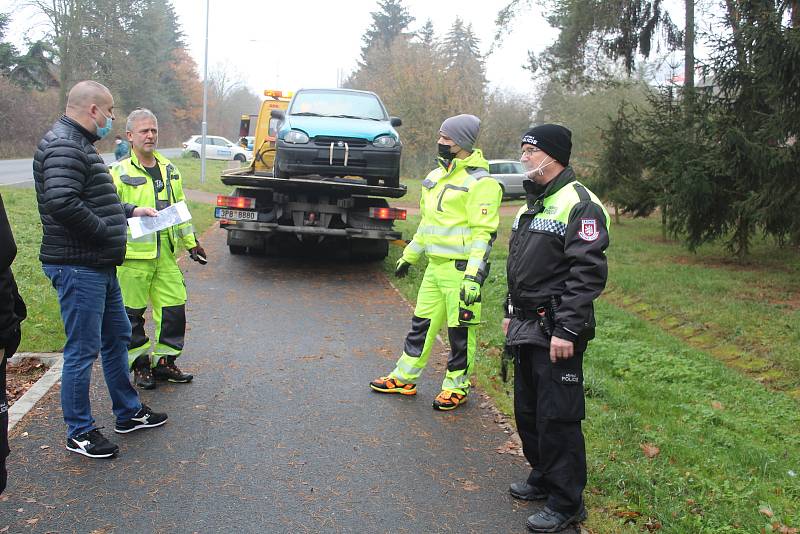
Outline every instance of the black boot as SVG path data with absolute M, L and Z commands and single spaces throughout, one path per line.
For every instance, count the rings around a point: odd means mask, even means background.
M 176 383 L 187 383 L 191 382 L 193 378 L 193 374 L 184 373 L 176 366 L 175 362 L 176 356 L 172 355 L 165 358 L 161 357 L 153 370 L 153 374 L 157 380 L 164 380 Z
M 531 532 L 545 533 L 560 532 L 571 525 L 581 523 L 587 519 L 587 510 L 582 502 L 579 510 L 573 514 L 562 513 L 554 511 L 547 506 L 542 510 L 533 515 L 529 516 L 527 520 L 527 527 Z
M 133 369 L 136 386 L 148 390 L 155 389 L 156 385 L 152 370 L 150 364 L 150 358 L 148 354 L 143 354 L 136 358 L 134 362 Z

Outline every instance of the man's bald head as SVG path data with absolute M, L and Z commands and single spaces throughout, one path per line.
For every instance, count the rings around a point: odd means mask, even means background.
M 100 83 L 90 80 L 86 80 L 78 83 L 71 89 L 68 95 L 65 114 L 82 125 L 86 129 L 92 132 L 96 131 L 99 126 L 105 126 L 107 118 L 114 118 L 113 108 L 114 104 L 113 96 L 107 87 Z
M 88 110 L 92 104 L 102 107 L 103 105 L 113 101 L 113 98 L 108 88 L 104 85 L 94 81 L 86 80 L 78 83 L 70 90 L 67 100 L 67 110 Z

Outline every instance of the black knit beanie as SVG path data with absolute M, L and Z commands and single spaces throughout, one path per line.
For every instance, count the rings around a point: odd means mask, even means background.
M 554 124 L 543 124 L 533 128 L 523 135 L 521 140 L 521 144 L 530 144 L 536 146 L 566 167 L 569 163 L 572 145 L 571 138 L 571 131 L 563 126 Z

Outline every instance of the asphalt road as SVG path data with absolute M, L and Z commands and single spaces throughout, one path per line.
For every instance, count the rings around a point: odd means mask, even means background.
M 33 182 L 32 169 L 32 159 L 18 159 L 14 160 L 0 160 L 0 186 L 7 185 L 13 185 L 22 187 L 31 186 Z M 180 148 L 159 149 L 168 158 L 178 157 L 182 151 Z M 101 155 L 108 164 L 114 161 L 114 155 L 111 153 L 105 153 Z
M 91 532 L 525 532 L 525 520 L 540 504 L 515 502 L 506 492 L 509 483 L 528 474 L 523 458 L 496 452 L 509 440 L 476 390 L 463 408 L 447 413 L 433 411 L 430 404 L 439 390 L 445 362 L 444 347 L 438 347 L 414 397 L 378 394 L 367 388 L 369 380 L 389 371 L 398 355 L 412 313 L 376 265 L 228 255 L 223 230 L 213 229 L 203 238 L 210 264 L 183 263 L 190 299 L 187 312 L 190 324 L 182 367 L 197 376 L 191 385 L 166 384 L 141 396 L 154 409 L 168 411 L 170 419 L 164 427 L 115 436 L 110 404 L 98 365 L 93 373 L 92 404 L 97 422 L 121 448 L 118 459 L 94 461 L 66 451 L 57 387 L 14 429 L 11 440 L 9 489 L 0 499 L 0 532 Z

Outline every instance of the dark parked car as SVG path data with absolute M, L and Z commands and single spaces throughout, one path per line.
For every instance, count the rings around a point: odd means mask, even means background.
M 525 192 L 522 183 L 525 178 L 525 171 L 523 165 L 519 161 L 511 160 L 489 160 L 489 172 L 499 183 L 503 191 L 503 197 L 508 198 L 525 197 Z

